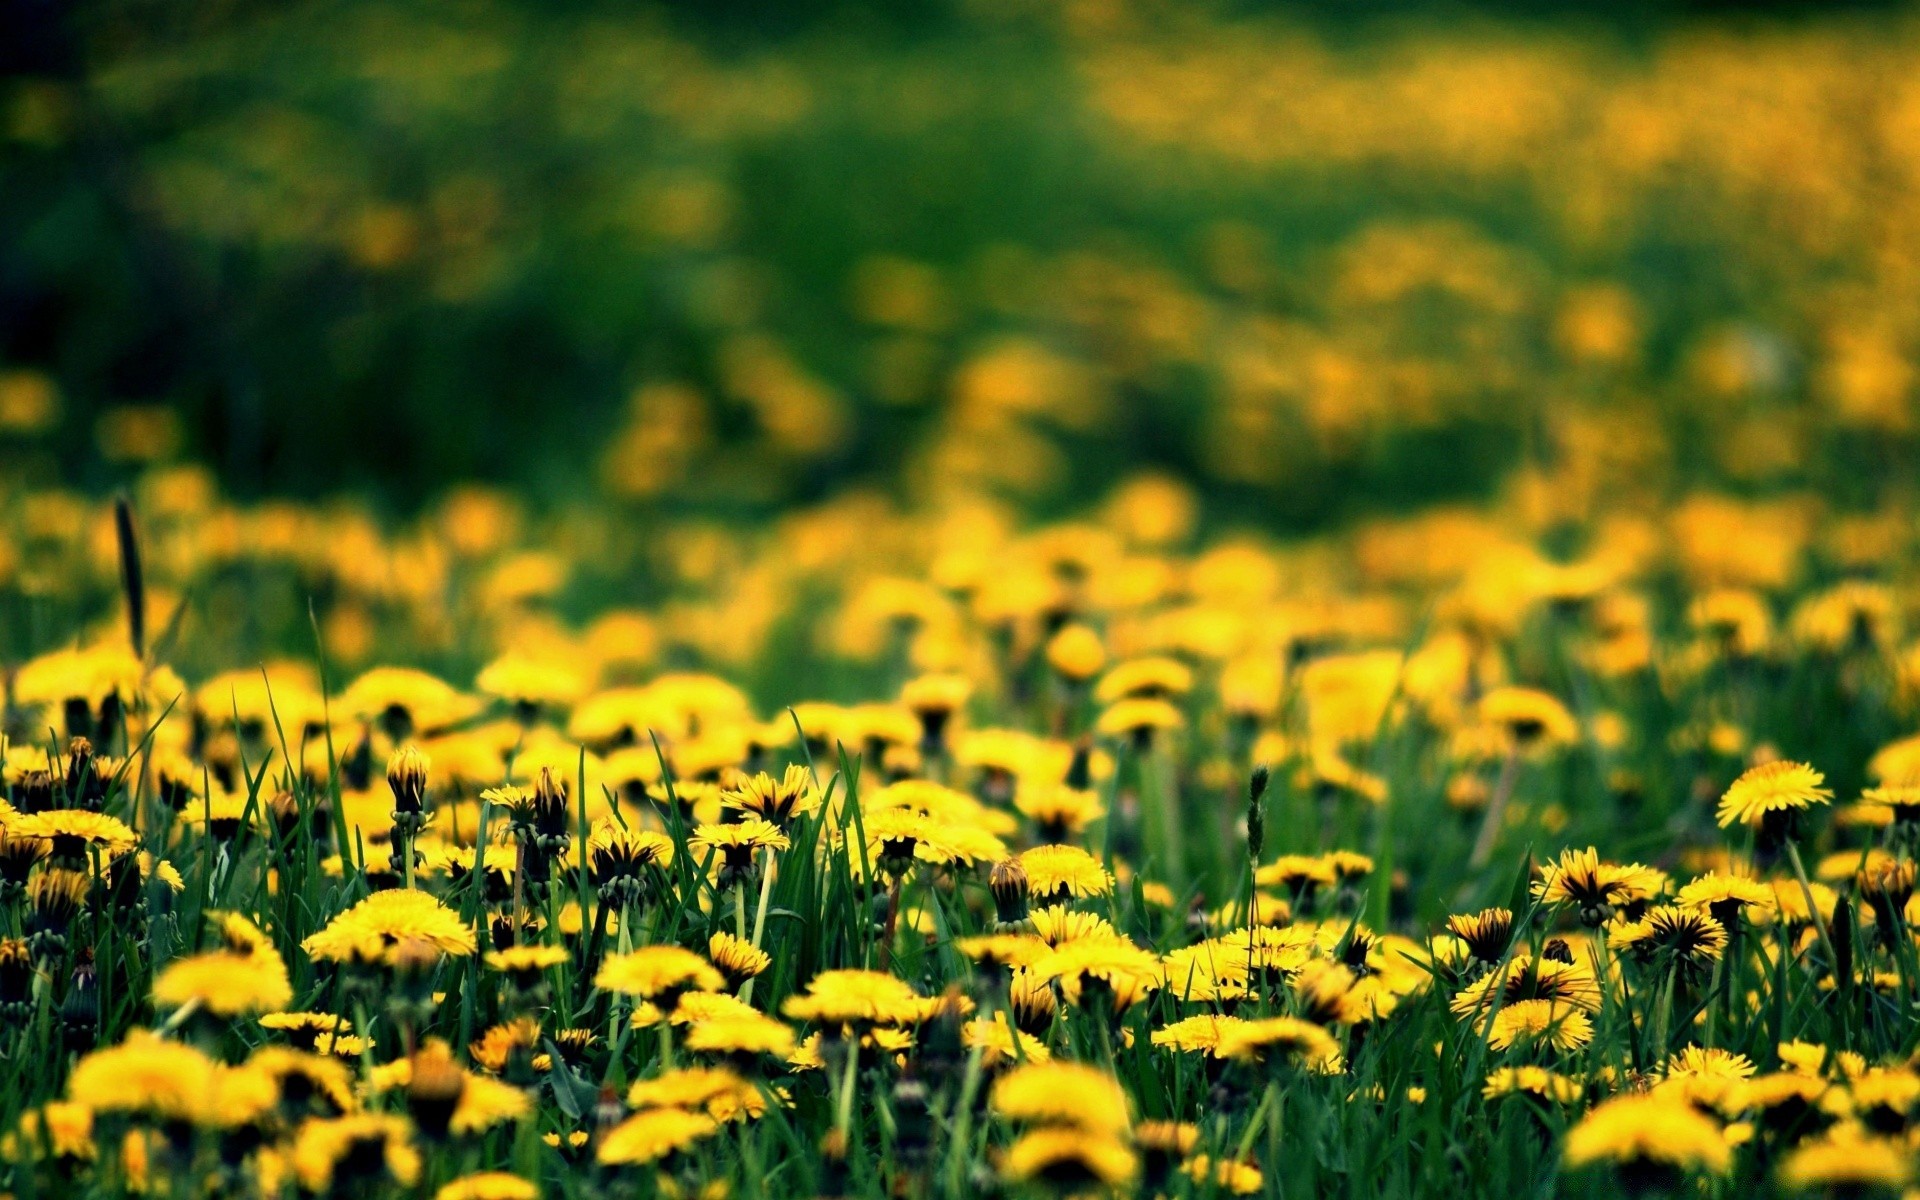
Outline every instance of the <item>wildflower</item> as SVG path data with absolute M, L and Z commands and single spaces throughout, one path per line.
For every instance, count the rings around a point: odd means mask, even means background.
M 1312 789 L 1318 795 L 1328 800 L 1355 799 L 1376 805 L 1385 803 L 1389 795 L 1387 782 L 1379 776 L 1358 767 L 1341 755 L 1318 747 L 1296 775 L 1296 785 Z
M 325 928 L 303 941 L 304 952 L 315 959 L 340 962 L 399 965 L 399 949 L 408 943 L 424 943 L 440 953 L 456 957 L 471 955 L 477 950 L 473 932 L 454 911 L 426 892 L 408 889 L 378 891 L 332 919 Z
M 1051 1051 L 1045 1043 L 1013 1026 L 1004 1012 L 991 1017 L 968 1021 L 962 1028 L 962 1044 L 966 1049 L 981 1048 L 985 1051 L 981 1062 L 988 1070 L 1012 1062 L 1046 1063 L 1051 1060 Z
M 1764 1124 L 1771 1128 L 1790 1129 L 1800 1124 L 1803 1119 L 1816 1112 L 1829 1088 L 1827 1082 L 1815 1076 L 1786 1071 L 1756 1076 L 1743 1082 L 1737 1093 L 1737 1103 L 1745 1110 L 1758 1113 Z
M 1583 924 L 1593 927 L 1601 926 L 1617 910 L 1630 908 L 1648 902 L 1664 890 L 1664 878 L 1655 870 L 1636 864 L 1618 865 L 1602 862 L 1593 848 L 1565 851 L 1557 861 L 1547 864 L 1533 887 L 1534 896 L 1546 904 L 1573 903 Z
M 1783 1065 L 1793 1072 L 1812 1077 L 1832 1076 L 1856 1079 L 1867 1071 L 1866 1061 L 1856 1052 L 1831 1049 L 1821 1044 L 1802 1041 L 1781 1042 L 1776 1048 L 1776 1053 Z
M 587 681 L 575 670 L 561 662 L 509 653 L 485 665 L 475 679 L 475 689 L 481 693 L 506 702 L 512 706 L 518 719 L 525 724 L 531 724 L 543 709 L 567 710 L 587 691 Z
M 1120 937 L 1118 931 L 1104 918 L 1095 913 L 1079 911 L 1062 906 L 1051 906 L 1032 910 L 1029 919 L 1033 934 L 1051 947 L 1091 938 L 1113 940 Z
M 1592 1022 L 1585 1012 L 1570 1003 L 1540 999 L 1524 999 L 1507 1004 L 1494 1014 L 1487 1034 L 1489 1046 L 1496 1050 L 1506 1050 L 1519 1043 L 1539 1044 L 1563 1051 L 1577 1050 L 1591 1042 L 1593 1034 Z
M 1057 981 L 1067 1002 L 1097 1009 L 1105 1005 L 1115 1016 L 1140 1001 L 1159 986 L 1160 966 L 1157 957 L 1121 938 L 1084 938 L 1063 944 L 1029 968 L 1037 978 Z
M 1042 940 L 1029 934 L 1009 933 L 998 933 L 955 939 L 953 944 L 955 949 L 988 972 L 1005 971 L 1019 967 L 1030 966 L 1048 953 L 1051 948 Z
M 1851 1078 L 1845 1096 L 1853 1115 L 1870 1129 L 1884 1134 L 1900 1134 L 1908 1130 L 1920 1105 L 1920 1075 L 1909 1068 L 1876 1068 L 1865 1069 Z
M 40 839 L 17 836 L 9 826 L 17 823 L 10 818 L 0 821 L 0 894 L 10 901 L 18 897 L 25 889 L 32 870 L 48 853 L 48 843 Z
M 1045 904 L 1110 894 L 1114 879 L 1092 855 L 1079 847 L 1063 845 L 1048 845 L 1026 851 L 1018 859 L 1027 876 L 1031 893 Z
M 1028 921 L 1030 913 L 1031 880 L 1022 862 L 1017 859 L 1008 859 L 995 864 L 989 875 L 989 889 L 995 903 L 999 927 L 1004 930 L 1019 927 Z
M 1608 946 L 1643 958 L 1658 954 L 1668 956 L 1680 966 L 1703 970 L 1719 958 L 1727 943 L 1726 929 L 1707 912 L 1663 906 L 1650 910 L 1643 920 L 1616 925 L 1608 933 Z
M 1493 964 L 1504 958 L 1512 935 L 1513 914 L 1508 908 L 1494 907 L 1475 914 L 1450 916 L 1446 923 L 1448 931 L 1467 945 L 1469 952 L 1482 963 Z
M 1185 719 L 1177 708 L 1166 700 L 1137 698 L 1118 700 L 1103 711 L 1095 724 L 1096 733 L 1111 736 L 1126 736 L 1138 750 L 1150 745 L 1156 733 L 1184 728 Z
M 597 1161 L 607 1165 L 642 1165 L 654 1162 L 690 1148 L 697 1142 L 714 1134 L 718 1128 L 717 1122 L 707 1114 L 687 1112 L 676 1108 L 654 1108 L 636 1114 L 607 1132 L 601 1140 L 596 1152 Z
M 1494 1006 L 1496 992 L 1504 1006 L 1526 1000 L 1542 1000 L 1564 1003 L 1588 1012 L 1598 1012 L 1601 1000 L 1600 985 L 1591 970 L 1584 966 L 1516 953 L 1503 969 L 1491 973 L 1460 991 L 1449 1005 L 1455 1016 L 1465 1017 L 1488 1011 Z
M 1920 784 L 1882 786 L 1864 789 L 1860 796 L 1860 805 L 1887 813 L 1886 819 L 1895 825 L 1906 826 L 1920 826 Z
M 232 1017 L 270 1012 L 285 1008 L 294 999 L 286 967 L 278 955 L 269 948 L 250 954 L 220 951 L 174 960 L 154 979 L 153 1002 L 162 1009 L 176 1009 L 190 1004 L 219 1017 Z
M 761 1013 L 751 1005 L 735 996 L 722 992 L 691 991 L 681 994 L 667 1019 L 674 1025 L 695 1025 L 710 1021 L 762 1017 Z
M 67 1083 L 68 1098 L 98 1113 L 142 1114 L 164 1120 L 195 1122 L 207 1114 L 214 1090 L 216 1063 L 191 1046 L 162 1039 L 147 1030 L 135 1030 L 119 1045 L 95 1051 L 78 1061 Z
M 321 1035 L 351 1029 L 351 1022 L 334 1014 L 314 1012 L 276 1012 L 259 1017 L 259 1024 L 264 1028 L 287 1034 L 290 1044 L 298 1049 L 313 1051 Z
M 36 976 L 31 946 L 25 939 L 7 938 L 0 940 L 0 1017 L 18 1020 L 30 1013 L 33 1005 L 33 987 Z
M 467 1087 L 467 1075 L 454 1060 L 445 1042 L 440 1039 L 430 1039 L 405 1061 L 404 1079 L 396 1078 L 395 1082 L 405 1087 L 408 1109 L 424 1134 L 437 1141 L 449 1133 L 454 1114 L 461 1102 Z
M 1747 589 L 1721 588 L 1707 592 L 1696 598 L 1689 607 L 1688 618 L 1692 625 L 1715 639 L 1724 653 L 1734 657 L 1751 657 L 1763 651 L 1772 635 L 1773 618 L 1764 598 Z
M 1174 1022 L 1152 1032 L 1150 1038 L 1152 1045 L 1169 1047 L 1182 1053 L 1212 1053 L 1230 1030 L 1246 1023 L 1242 1018 L 1208 1013 L 1203 1013 Z
M 434 1194 L 434 1200 L 537 1200 L 540 1191 L 537 1184 L 520 1176 L 500 1171 L 482 1171 L 456 1178 L 438 1188 Z
M 1550 694 L 1533 688 L 1509 686 L 1493 689 L 1481 698 L 1478 711 L 1481 720 L 1502 730 L 1518 749 L 1571 744 L 1579 739 L 1578 725 L 1562 703 Z
M 901 692 L 901 704 L 917 716 L 921 724 L 921 748 L 930 752 L 944 745 L 946 729 L 954 712 L 964 706 L 972 689 L 971 681 L 960 675 L 927 675 L 909 681 Z
M 1106 661 L 1106 651 L 1097 633 L 1086 625 L 1072 623 L 1062 628 L 1049 639 L 1045 652 L 1048 665 L 1064 679 L 1071 683 L 1082 684 L 1100 672 Z
M 372 722 L 397 742 L 417 732 L 429 732 L 453 725 L 473 712 L 473 702 L 443 681 L 420 671 L 405 668 L 375 667 L 356 679 L 340 698 L 341 708 L 353 718 Z
M 791 846 L 790 839 L 771 823 L 756 816 L 737 823 L 700 825 L 688 840 L 690 851 L 718 854 L 723 887 L 748 879 L 756 873 L 756 857 L 762 849 L 783 850 Z
M 883 874 L 899 877 L 908 873 L 916 862 L 970 865 L 981 859 L 999 859 L 1007 849 L 997 837 L 979 830 L 953 825 L 930 815 L 906 809 L 885 809 L 865 815 L 862 825 L 867 839 L 867 857 Z
M 1328 852 L 1323 857 L 1326 864 L 1333 874 L 1336 882 L 1341 885 L 1353 885 L 1373 872 L 1375 864 L 1371 857 L 1352 851 L 1336 849 Z
M 386 775 L 394 803 L 395 826 L 410 836 L 424 826 L 427 803 L 426 793 L 431 760 L 414 744 L 409 742 L 396 751 L 387 762 Z
M 1830 887 L 1816 880 L 1810 881 L 1804 888 L 1798 879 L 1788 878 L 1769 882 L 1779 919 L 1792 926 L 1806 926 L 1816 918 L 1824 923 L 1831 921 L 1838 899 L 1837 893 Z
M 132 829 L 115 817 L 83 809 L 61 809 L 30 814 L 8 823 L 7 834 L 10 838 L 33 839 L 47 844 L 51 858 L 58 863 L 84 868 L 90 863 L 89 852 L 96 849 L 105 859 L 132 849 L 138 841 Z
M 762 974 L 771 964 L 771 956 L 748 941 L 733 934 L 722 931 L 716 933 L 709 939 L 708 958 L 726 977 L 728 987 L 738 988 L 748 980 Z
M 50 1101 L 39 1107 L 22 1113 L 17 1128 L 0 1139 L 0 1158 L 13 1163 L 38 1161 L 43 1154 L 70 1165 L 92 1161 L 97 1155 L 94 1133 L 94 1111 L 85 1105 L 61 1101 Z
M 1027 1133 L 1010 1146 L 1000 1160 L 1000 1173 L 1013 1182 L 1042 1181 L 1071 1195 L 1092 1186 L 1117 1187 L 1133 1177 L 1138 1167 L 1136 1155 L 1117 1137 L 1076 1128 L 1044 1128 Z
M 1733 782 L 1722 796 L 1716 815 L 1719 826 L 1726 828 L 1738 823 L 1757 828 L 1768 820 L 1798 813 L 1813 805 L 1829 803 L 1833 792 L 1823 786 L 1824 776 L 1807 764 L 1780 760 L 1752 767 Z
M 539 1042 L 542 1033 L 539 1022 L 532 1017 L 524 1015 L 490 1027 L 468 1047 L 469 1055 L 476 1064 L 489 1072 L 500 1074 L 507 1070 L 511 1062 L 516 1059 L 525 1064 L 531 1064 L 531 1051 Z
M 1255 1195 L 1261 1192 L 1264 1178 L 1258 1167 L 1250 1162 L 1226 1160 L 1217 1161 L 1204 1154 L 1194 1157 L 1184 1164 L 1183 1170 L 1192 1180 L 1201 1185 L 1212 1184 L 1228 1195 Z
M 85 901 L 91 886 L 88 876 L 82 872 L 50 867 L 36 875 L 28 886 L 27 896 L 31 909 L 27 922 L 28 941 L 36 955 L 65 950 L 67 931 Z
M 1272 863 L 1258 868 L 1255 873 L 1255 882 L 1258 886 L 1279 888 L 1302 901 L 1320 887 L 1334 885 L 1336 876 L 1331 862 L 1318 856 L 1284 855 Z
M 764 772 L 747 777 L 733 787 L 721 790 L 721 802 L 725 807 L 752 814 L 781 829 L 789 828 L 799 818 L 817 812 L 821 806 L 821 800 L 813 784 L 811 771 L 804 765 L 795 764 L 787 767 L 783 775 L 777 779 Z
M 1339 1056 L 1339 1044 L 1320 1026 L 1309 1021 L 1283 1016 L 1238 1022 L 1224 1029 L 1211 1053 L 1218 1058 L 1279 1064 L 1286 1063 L 1314 1068 L 1331 1064 Z
M 645 893 L 649 871 L 670 866 L 674 853 L 674 841 L 664 833 L 632 829 L 607 817 L 595 825 L 588 842 L 588 856 L 593 882 L 610 904 L 623 908 L 637 904 Z
M 1700 1078 L 1715 1078 L 1725 1080 L 1745 1080 L 1755 1074 L 1755 1067 L 1745 1055 L 1719 1048 L 1688 1046 L 1670 1056 L 1666 1065 L 1666 1074 L 1669 1079 Z
M 602 965 L 594 981 L 598 989 L 650 1000 L 673 998 L 686 991 L 718 991 L 725 986 L 725 978 L 709 961 L 692 951 L 668 944 L 642 948 L 628 953 L 609 956 Z
M 1008 981 L 1009 1003 L 1016 1025 L 1025 1032 L 1039 1037 L 1051 1031 L 1058 1006 L 1055 991 L 1048 981 L 1027 968 L 1013 971 Z
M 1705 910 L 1716 921 L 1729 931 L 1739 928 L 1742 920 L 1773 913 L 1777 907 L 1773 890 L 1763 883 L 1744 876 L 1720 872 L 1712 872 L 1694 880 L 1682 888 L 1675 896 L 1675 905 L 1683 909 Z
M 488 968 L 507 976 L 522 991 L 530 990 L 539 983 L 543 972 L 570 960 L 571 955 L 562 947 L 535 944 L 515 946 L 485 954 L 484 961 Z
M 1069 1126 L 1092 1135 L 1120 1136 L 1128 1129 L 1131 1120 L 1129 1099 L 1118 1079 L 1094 1067 L 1069 1061 L 1021 1066 L 996 1079 L 989 1097 L 993 1112 L 1008 1120 Z
M 1606 1101 L 1589 1112 L 1567 1135 L 1564 1152 L 1568 1166 L 1579 1167 L 1606 1161 L 1628 1170 L 1639 1168 L 1659 1174 L 1668 1172 L 1726 1174 L 1731 1164 L 1731 1148 L 1717 1125 L 1684 1102 L 1647 1096 L 1622 1096 Z
M 255 1050 L 247 1059 L 246 1067 L 273 1081 L 278 1091 L 278 1104 L 291 1111 L 326 1116 L 342 1115 L 356 1108 L 351 1072 L 339 1060 L 281 1046 L 264 1046 Z
M 1161 657 L 1149 657 L 1131 660 L 1115 665 L 1101 680 L 1094 693 L 1095 701 L 1103 705 L 1112 705 L 1123 700 L 1142 699 L 1166 700 L 1183 696 L 1191 690 L 1193 683 L 1193 671 L 1176 659 Z
M 1488 1075 L 1481 1094 L 1490 1101 L 1509 1095 L 1529 1095 L 1558 1106 L 1575 1104 L 1583 1094 L 1583 1087 L 1575 1080 L 1539 1066 L 1510 1066 L 1497 1069 Z
M 1909 1151 L 1898 1142 L 1841 1125 L 1822 1138 L 1801 1143 L 1779 1164 L 1778 1175 L 1780 1182 L 1794 1191 L 1820 1189 L 1843 1194 L 1861 1194 L 1876 1190 L 1891 1192 L 1901 1189 L 1912 1177 Z
M 793 1052 L 795 1045 L 794 1031 L 783 1022 L 754 1013 L 741 1015 L 712 1017 L 690 1024 L 684 1044 L 689 1053 L 718 1055 L 743 1066 L 762 1055 L 783 1060 Z
M 1321 1025 L 1362 1023 L 1370 1017 L 1355 972 L 1344 964 L 1321 959 L 1309 959 L 1295 973 L 1292 984 L 1298 1015 Z
M 1093 791 L 1066 785 L 1035 782 L 1022 784 L 1014 800 L 1015 808 L 1035 823 L 1042 841 L 1052 844 L 1062 843 L 1082 833 L 1093 823 L 1105 815 L 1105 808 Z
M 388 1180 L 401 1187 L 413 1187 L 421 1172 L 421 1158 L 412 1141 L 406 1120 L 391 1114 L 365 1113 L 330 1119 L 312 1119 L 302 1124 L 294 1139 L 291 1156 L 294 1172 L 307 1192 L 347 1191 Z
M 907 982 L 885 973 L 861 970 L 844 969 L 821 972 L 809 982 L 805 994 L 788 997 L 783 1006 L 782 1013 L 797 1020 L 853 1026 L 905 1023 L 916 1018 L 919 996 Z
M 1193 1123 L 1167 1120 L 1142 1121 L 1133 1131 L 1134 1143 L 1141 1155 L 1143 1184 L 1149 1191 L 1160 1193 L 1167 1187 L 1174 1166 L 1190 1155 L 1200 1139 L 1198 1126 Z
M 705 1112 L 715 1120 L 723 1123 L 744 1116 L 756 1116 L 763 1111 L 765 1102 L 758 1089 L 733 1071 L 722 1068 L 683 1068 L 635 1082 L 627 1092 L 627 1104 L 634 1109 L 667 1108 Z

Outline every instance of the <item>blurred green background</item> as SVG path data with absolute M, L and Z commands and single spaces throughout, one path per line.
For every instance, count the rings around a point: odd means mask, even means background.
M 641 505 L 753 513 L 862 486 L 923 498 L 953 487 L 1003 491 L 1042 514 L 1068 509 L 1135 464 L 1200 480 L 1212 509 L 1281 529 L 1492 491 L 1594 439 L 1643 476 L 1739 487 L 1816 486 L 1843 503 L 1881 500 L 1915 465 L 1911 407 L 1920 204 L 1920 35 L 1904 7 L 1805 5 L 1202 5 L 1104 0 L 921 0 L 910 4 L 76 3 L 7 0 L 0 101 L 0 423 L 33 445 L 8 460 L 20 473 L 100 488 L 151 457 L 203 457 L 237 495 L 358 493 L 404 510 L 462 479 L 512 484 L 548 501 L 594 493 Z

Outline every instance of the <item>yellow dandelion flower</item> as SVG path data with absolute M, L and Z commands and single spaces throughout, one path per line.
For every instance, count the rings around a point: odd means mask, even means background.
M 1736 823 L 1756 827 L 1771 814 L 1796 812 L 1831 801 L 1833 792 L 1824 786 L 1824 776 L 1808 764 L 1779 760 L 1750 768 L 1730 785 L 1719 804 L 1715 818 L 1723 829 Z
M 1033 1063 L 1013 1070 L 996 1080 L 989 1097 L 992 1110 L 1007 1120 L 1065 1125 L 1088 1133 L 1115 1136 L 1125 1133 L 1131 1122 L 1130 1101 L 1121 1083 L 1111 1075 L 1087 1064 L 1067 1062 Z
M 303 948 L 310 957 L 327 961 L 393 964 L 395 948 L 411 943 L 425 943 L 441 953 L 457 957 L 472 955 L 477 947 L 474 934 L 457 913 L 426 892 L 408 889 L 387 889 L 373 894 L 339 915 L 303 942 Z
M 602 990 L 648 999 L 674 995 L 686 991 L 720 991 L 725 985 L 725 977 L 702 956 L 678 946 L 658 945 L 606 957 L 595 979 L 595 986 Z
M 1647 1096 L 1622 1096 L 1606 1101 L 1592 1110 L 1568 1133 L 1563 1147 L 1567 1165 L 1577 1167 L 1603 1162 L 1623 1165 L 1641 1163 L 1688 1172 L 1724 1174 L 1731 1168 L 1732 1150 L 1718 1125 L 1683 1101 Z
M 596 1160 L 605 1165 L 648 1164 L 689 1148 L 702 1139 L 712 1136 L 718 1128 L 718 1123 L 705 1113 L 693 1113 L 674 1108 L 656 1108 L 635 1114 L 605 1134 L 596 1151 Z
M 434 1200 L 538 1200 L 540 1190 L 537 1184 L 520 1176 L 500 1171 L 483 1171 L 459 1177 L 441 1186 L 434 1194 Z

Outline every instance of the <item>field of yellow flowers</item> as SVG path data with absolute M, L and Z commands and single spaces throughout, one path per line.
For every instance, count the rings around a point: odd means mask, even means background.
M 93 229 L 54 167 L 115 129 L 141 131 L 137 220 L 185 264 L 246 262 L 203 312 L 301 310 L 208 337 L 216 369 L 277 397 L 125 396 L 79 352 L 128 319 L 106 309 L 0 345 L 0 1186 L 8 1197 L 661 1197 L 1903 1195 L 1920 1187 L 1920 460 L 1920 30 L 1895 21 L 1670 29 L 1641 44 L 1514 30 L 1391 32 L 1358 44 L 1295 27 L 1120 3 L 978 4 L 941 52 L 805 40 L 724 53 L 677 28 L 478 4 L 309 23 L 298 7 L 164 51 L 128 35 L 85 78 L 8 79 L 3 211 L 46 200 L 8 269 L 79 270 L 49 231 Z M 505 132 L 601 166 L 567 187 L 437 158 L 504 107 L 495 88 L 534 98 Z M 599 360 L 528 349 L 522 310 L 561 313 L 571 347 L 645 342 L 605 412 L 588 403 Z M 964 190 L 1002 130 L 1051 143 L 1075 180 Z M 392 373 L 402 322 L 439 324 L 467 367 Z M 481 417 L 495 383 L 542 400 L 500 467 Z M 417 433 L 436 469 L 386 488 L 380 464 Z M 437 188 L 391 193 L 382 154 L 413 155 Z M 213 80 L 243 100 L 187 120 Z M 914 172 L 955 184 L 948 206 L 915 191 Z

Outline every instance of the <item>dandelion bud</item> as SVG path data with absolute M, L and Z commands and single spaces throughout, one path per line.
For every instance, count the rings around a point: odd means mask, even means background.
M 51 868 L 41 872 L 27 888 L 31 907 L 26 924 L 29 942 L 38 956 L 55 956 L 65 951 L 67 932 L 87 895 L 90 885 L 89 877 L 84 873 L 60 868 Z
M 1854 952 L 1853 940 L 1854 924 L 1851 902 L 1843 895 L 1836 902 L 1830 924 L 1829 935 L 1835 960 L 1832 966 L 1836 986 L 1846 987 L 1853 980 Z
M 94 756 L 94 749 L 90 740 L 83 736 L 76 736 L 69 739 L 67 749 L 66 777 L 70 787 L 89 773 L 91 762 Z
M 97 1036 L 100 1016 L 100 1009 L 96 970 L 92 961 L 91 951 L 87 951 L 72 973 L 60 1013 L 68 1046 L 77 1049 L 91 1048 Z
M 396 974 L 402 977 L 416 977 L 423 976 L 433 971 L 440 959 L 440 951 L 431 941 L 420 937 L 409 937 L 401 940 L 391 949 L 388 960 Z
M 386 776 L 394 798 L 394 811 L 396 823 L 402 815 L 419 814 L 425 812 L 429 758 L 412 743 L 407 743 L 389 758 L 386 770 Z
M 621 1102 L 619 1093 L 611 1087 L 603 1086 L 598 1095 L 594 1110 L 594 1119 L 597 1126 L 604 1130 L 619 1124 L 625 1115 L 625 1110 Z
M 35 976 L 31 951 L 24 940 L 11 938 L 0 941 L 0 1015 L 17 1022 L 31 1011 L 33 1003 L 33 987 Z
M 36 769 L 22 770 L 12 782 L 12 801 L 16 809 L 22 813 L 29 814 L 46 811 L 55 807 L 54 800 L 55 781 L 50 771 Z
M 563 854 L 569 842 L 570 784 L 565 776 L 549 767 L 543 767 L 535 781 L 532 800 L 527 815 L 530 821 L 530 830 L 540 850 L 552 855 Z
M 1032 1036 L 1043 1037 L 1051 1030 L 1058 1003 L 1057 996 L 1050 982 L 1040 979 L 1026 969 L 1015 971 L 1009 983 L 1010 1007 L 1015 1024 L 1022 1031 Z
M 989 884 L 996 906 L 998 921 L 1003 925 L 1019 925 L 1028 919 L 1030 890 L 1028 874 L 1019 861 L 1011 858 L 995 864 L 990 873 Z
M 1068 788 L 1083 791 L 1090 789 L 1092 781 L 1091 774 L 1091 742 L 1083 738 L 1076 746 L 1064 782 Z
M 908 1075 L 894 1084 L 890 1099 L 895 1121 L 895 1151 L 902 1167 L 909 1172 L 919 1171 L 925 1168 L 931 1156 L 933 1131 L 930 1094 L 926 1084 Z
M 1269 768 L 1263 764 L 1254 769 L 1250 781 L 1247 823 L 1248 849 L 1251 861 L 1257 865 L 1263 857 L 1265 830 L 1265 814 L 1263 798 L 1269 782 Z
M 1492 907 L 1470 915 L 1456 915 L 1449 917 L 1446 926 L 1449 932 L 1464 942 L 1474 958 L 1487 965 L 1497 964 L 1504 958 L 1511 941 L 1514 914 L 1505 907 Z M 1545 953 L 1551 953 L 1554 941 L 1558 943 L 1561 952 L 1568 953 L 1567 963 L 1573 961 L 1563 939 L 1553 939 Z
M 445 1042 L 437 1038 L 429 1040 L 411 1059 L 411 1075 L 406 1095 L 409 1111 L 421 1132 L 430 1139 L 439 1140 L 446 1138 L 452 1117 L 466 1086 L 465 1073 L 454 1060 Z
M 46 843 L 40 839 L 13 837 L 0 832 L 0 895 L 12 900 L 25 890 L 31 870 L 47 853 Z
M 847 1139 L 844 1131 L 834 1127 L 821 1138 L 819 1149 L 821 1158 L 821 1179 L 820 1196 L 825 1197 L 839 1197 L 848 1194 L 851 1189 L 851 1182 L 847 1159 Z

